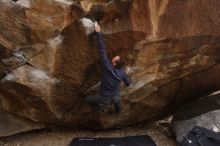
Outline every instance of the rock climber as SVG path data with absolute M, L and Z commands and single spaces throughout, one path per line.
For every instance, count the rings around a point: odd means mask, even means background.
M 123 81 L 127 87 L 128 85 L 129 87 L 130 81 L 123 68 L 124 63 L 121 59 L 120 56 L 116 56 L 112 58 L 111 63 L 107 56 L 106 50 L 101 31 L 101 28 L 99 24 L 95 23 L 95 31 L 100 55 L 102 66 L 102 73 L 101 80 L 100 95 L 88 96 L 85 98 L 85 102 L 89 104 L 94 110 L 99 111 L 105 111 L 106 107 L 109 105 L 114 104 L 115 110 L 115 111 L 118 115 L 121 111 L 120 96 L 120 82 Z

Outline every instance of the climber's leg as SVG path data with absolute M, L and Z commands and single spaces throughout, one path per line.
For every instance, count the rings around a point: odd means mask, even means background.
M 101 108 L 100 104 L 102 97 L 99 95 L 91 95 L 93 96 L 88 96 L 85 98 L 85 102 L 91 106 L 92 108 L 93 109 L 97 111 L 99 111 Z
M 121 105 L 120 100 L 120 96 L 116 96 L 112 98 L 112 102 L 113 102 L 115 109 L 115 111 L 118 115 L 121 111 Z
M 121 111 L 121 105 L 120 101 L 116 101 L 118 102 L 114 102 L 115 111 L 118 115 Z
M 85 102 L 89 104 L 94 110 L 99 111 L 105 111 L 105 110 L 109 104 L 110 106 L 112 102 L 111 103 L 111 98 L 109 97 L 105 97 L 98 95 L 94 95 L 96 96 L 89 96 L 85 98 Z

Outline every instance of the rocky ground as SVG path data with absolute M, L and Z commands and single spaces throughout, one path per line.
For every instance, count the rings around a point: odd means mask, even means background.
M 0 146 L 67 146 L 71 142 L 72 138 L 81 137 L 119 137 L 123 136 L 144 135 L 150 135 L 154 141 L 155 141 L 158 146 L 176 146 L 175 141 L 169 130 L 169 123 L 163 122 L 165 121 L 161 121 L 149 125 L 143 124 L 141 124 L 126 128 L 122 129 L 107 131 L 97 132 L 85 131 L 71 130 L 73 131 L 59 130 L 42 130 L 30 132 L 9 137 L 4 138 L 0 138 Z

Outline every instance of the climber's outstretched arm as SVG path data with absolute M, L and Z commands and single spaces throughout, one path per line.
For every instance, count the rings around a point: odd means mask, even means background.
M 107 56 L 105 44 L 102 36 L 101 29 L 100 24 L 99 26 L 96 22 L 95 27 L 95 29 L 96 33 L 98 46 L 100 54 L 101 60 L 101 61 L 104 66 L 105 67 L 109 69 L 110 68 L 112 68 L 112 65 L 109 60 Z

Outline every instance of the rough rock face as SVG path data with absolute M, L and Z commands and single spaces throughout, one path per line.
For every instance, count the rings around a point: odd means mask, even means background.
M 65 125 L 75 127 L 83 127 L 100 129 L 113 128 L 125 126 L 146 120 L 152 121 L 169 113 L 184 102 L 219 89 L 220 85 L 220 77 L 218 73 L 220 69 L 220 14 L 220 0 L 208 0 L 204 1 L 196 0 L 192 1 L 168 0 L 126 0 L 122 1 L 99 0 L 95 1 L 85 0 L 49 0 L 45 1 L 37 0 L 20 0 L 16 2 L 7 0 L 0 0 L 0 49 L 1 53 L 0 74 L 1 79 L 0 88 L 0 107 L 6 111 L 39 123 Z M 122 87 L 122 99 L 123 111 L 120 116 L 95 113 L 91 111 L 88 115 L 78 110 L 86 108 L 83 102 L 84 97 L 97 91 L 99 83 L 100 67 L 99 57 L 96 44 L 93 35 L 87 36 L 85 28 L 79 20 L 84 17 L 94 20 L 99 20 L 102 26 L 109 57 L 116 53 L 122 56 L 126 62 L 127 70 L 133 81 L 132 85 L 127 88 Z
M 11 114 L 2 110 L 0 110 L 1 117 L 0 118 L 0 137 L 10 136 L 11 135 L 16 134 L 20 132 L 30 131 L 31 130 L 37 129 L 41 129 L 45 127 L 44 124 L 37 123 L 27 119 L 20 117 L 16 115 Z
M 207 97 L 202 98 L 185 105 L 181 106 L 174 115 L 174 117 L 172 121 L 172 129 L 176 136 L 176 138 L 177 142 L 181 142 L 184 136 L 186 136 L 189 131 L 196 126 L 198 126 L 206 128 L 212 130 L 216 132 L 220 132 L 220 97 L 219 99 L 220 94 L 218 92 L 218 94 Z

